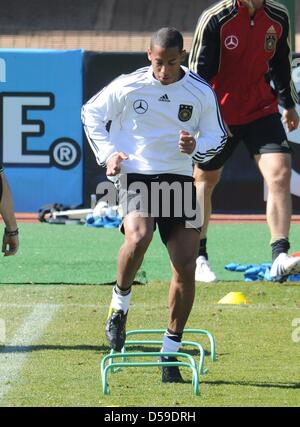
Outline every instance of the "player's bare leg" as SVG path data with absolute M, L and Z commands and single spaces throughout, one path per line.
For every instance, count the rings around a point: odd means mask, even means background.
M 167 246 L 170 258 L 172 271 L 172 277 L 169 292 L 169 311 L 170 309 L 169 328 L 175 332 L 182 333 L 192 308 L 195 294 L 195 280 L 194 275 L 196 259 L 199 245 L 199 240 L 198 231 L 191 228 L 185 228 L 183 224 L 179 224 L 174 227 L 174 231 L 168 242 Z
M 267 210 L 267 220 L 270 230 L 272 240 L 281 237 L 288 237 L 289 233 L 291 216 L 291 195 L 290 190 L 291 168 L 291 155 L 286 153 L 269 153 L 256 156 L 256 161 L 266 183 L 268 189 Z
M 131 295 L 131 286 L 137 272 L 141 265 L 146 251 L 152 239 L 154 226 L 154 219 L 150 217 L 145 217 L 136 212 L 132 212 L 125 217 L 123 223 L 125 234 L 124 242 L 119 251 L 118 262 L 117 283 L 113 290 L 112 299 L 106 325 L 106 335 L 111 347 L 116 351 L 120 351 L 125 343 L 126 333 L 126 325 L 127 315 L 130 303 Z
M 123 226 L 124 224 L 125 237 L 124 242 L 119 251 L 118 262 L 117 282 L 119 287 L 123 290 L 128 289 L 131 285 L 138 270 L 143 260 L 144 256 L 153 237 L 154 225 L 154 218 L 148 217 L 144 217 L 136 212 L 131 212 L 124 219 Z
M 268 189 L 267 208 L 266 212 L 267 218 L 267 222 L 270 230 L 271 236 L 272 253 L 273 263 L 271 271 L 271 275 L 274 280 L 279 281 L 285 280 L 286 276 L 300 271 L 300 259 L 287 256 L 289 245 L 288 239 L 290 226 L 292 207 L 290 188 L 291 170 L 291 155 L 287 153 L 268 153 L 256 156 L 256 161 L 261 172 L 265 180 Z
M 199 196 L 199 202 L 201 198 L 204 202 L 204 221 L 201 228 L 200 239 L 200 249 L 197 261 L 195 275 L 196 280 L 208 283 L 216 280 L 216 277 L 209 264 L 206 248 L 206 244 L 207 232 L 212 210 L 212 204 L 211 200 L 213 192 L 221 177 L 222 172 L 222 168 L 217 170 L 208 171 L 204 171 L 195 166 L 194 169 L 194 174 L 195 184 L 197 187 L 197 193 Z M 204 194 L 199 194 L 204 191 Z
M 169 322 L 167 330 L 164 336 L 162 350 L 166 352 L 169 351 L 176 352 L 180 349 L 182 334 L 193 305 L 195 294 L 195 280 L 194 276 L 197 253 L 198 253 L 199 241 L 198 231 L 191 229 L 186 229 L 183 224 L 179 224 L 174 227 L 171 236 L 168 241 L 167 246 L 170 258 L 172 271 L 172 277 L 169 290 Z M 162 382 L 183 382 L 178 366 L 162 367 Z M 168 358 L 162 357 L 161 360 L 176 361 L 176 358 Z

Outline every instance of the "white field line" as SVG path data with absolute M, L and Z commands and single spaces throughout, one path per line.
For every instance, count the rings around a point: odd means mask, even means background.
M 196 307 L 196 302 L 193 309 L 194 310 L 200 310 L 203 312 L 210 311 L 211 309 L 236 310 L 242 309 L 261 310 L 281 310 L 286 311 L 295 310 L 299 310 L 299 306 L 295 304 L 295 306 L 281 305 L 270 306 L 270 303 L 255 303 L 236 305 L 226 305 L 214 303 L 214 304 L 209 303 Z M 109 306 L 109 302 L 106 304 L 93 304 L 71 303 L 66 303 L 50 304 L 50 306 L 58 306 L 62 308 L 77 308 L 104 308 L 108 310 Z M 45 305 L 49 306 L 49 304 L 37 303 L 26 304 L 8 303 L 0 303 L 0 309 L 15 308 L 30 308 L 35 307 L 38 305 Z M 133 302 L 130 307 L 133 309 L 136 308 L 150 308 L 149 303 L 143 303 Z M 159 305 L 155 305 L 156 308 L 166 308 L 168 303 L 160 303 Z M 1 311 L 0 313 L 0 319 L 1 317 Z
M 12 303 L 0 303 L 0 308 L 29 308 L 34 307 L 38 305 L 48 305 L 49 307 L 49 304 L 37 303 L 24 304 Z M 109 307 L 109 303 L 107 304 L 85 304 L 77 303 L 79 304 L 73 303 L 62 303 L 64 304 L 58 303 L 60 304 L 52 304 L 55 306 L 59 305 L 61 307 L 88 307 L 92 308 L 101 307 Z M 1 312 L 0 315 L 1 317 Z
M 17 381 L 20 372 L 27 358 L 30 353 L 26 350 L 35 342 L 38 341 L 43 334 L 48 325 L 53 319 L 60 306 L 61 305 L 47 304 L 35 304 L 32 312 L 25 320 L 10 342 L 4 344 L 8 347 L 18 347 L 18 351 L 23 349 L 27 351 L 9 352 L 5 352 L 5 346 L 2 353 L 0 349 L 0 402 L 9 390 Z

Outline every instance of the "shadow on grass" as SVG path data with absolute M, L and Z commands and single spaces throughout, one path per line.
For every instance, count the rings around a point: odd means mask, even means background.
M 46 344 L 27 346 L 6 346 L 0 344 L 0 354 L 17 353 L 21 353 L 50 350 L 51 351 L 69 351 L 93 351 L 101 353 L 110 353 L 111 348 L 106 345 L 97 346 L 93 345 L 46 345 Z M 127 344 L 126 351 L 147 352 L 160 351 L 161 347 L 150 346 L 132 345 Z M 192 349 L 185 350 L 183 347 L 182 351 L 187 353 L 193 356 L 198 356 L 199 352 L 196 350 L 190 350 Z M 205 356 L 210 356 L 211 352 L 205 349 L 204 352 Z M 218 353 L 218 357 L 219 357 L 225 354 Z
M 56 350 L 87 351 L 106 352 L 110 353 L 110 347 L 106 345 L 97 346 L 91 345 L 46 345 L 40 344 L 42 345 L 22 346 L 0 346 L 0 353 L 20 353 L 38 351 L 51 350 L 55 351 Z M 126 347 L 126 351 L 148 352 L 155 351 L 160 351 L 161 347 L 149 346 L 138 346 L 128 345 Z M 199 353 L 195 350 L 183 351 L 193 356 L 197 356 Z M 205 350 L 205 356 L 212 354 L 210 352 Z
M 116 283 L 116 281 L 110 282 L 100 282 L 96 283 L 92 282 L 60 282 L 62 281 L 54 282 L 56 281 L 46 282 L 47 281 L 41 282 L 36 281 L 30 282 L 23 281 L 17 282 L 10 282 L 0 281 L 0 286 L 5 285 L 3 286 L 14 285 L 27 285 L 25 286 L 32 285 L 41 285 L 50 286 L 54 285 L 71 286 L 81 286 L 85 285 L 90 286 L 114 286 Z M 134 280 L 133 285 L 144 285 L 147 284 L 141 281 L 135 281 Z
M 52 286 L 60 285 L 65 286 L 81 286 L 85 285 L 90 286 L 111 286 L 115 285 L 115 281 L 113 282 L 98 283 L 88 282 L 60 282 L 62 281 L 54 282 L 56 281 L 46 282 L 47 281 L 41 282 L 36 281 L 30 282 L 7 282 L 1 281 L 0 283 L 1 287 L 3 284 L 4 286 L 15 285 L 26 286 L 30 285 L 35 286 L 35 285 Z
M 300 383 L 294 382 L 290 382 L 280 383 L 282 382 L 269 383 L 250 381 L 225 381 L 219 380 L 217 381 L 201 381 L 201 384 L 205 384 L 213 386 L 217 386 L 230 385 L 254 387 L 269 388 L 290 389 L 300 389 Z
M 0 346 L 0 354 L 15 353 L 26 353 L 26 352 L 30 353 L 36 351 L 43 351 L 47 350 L 58 351 L 56 350 L 63 351 L 93 351 L 101 353 L 105 352 L 108 353 L 110 352 L 110 347 L 103 345 L 99 346 L 87 345 L 34 345 L 30 346 Z

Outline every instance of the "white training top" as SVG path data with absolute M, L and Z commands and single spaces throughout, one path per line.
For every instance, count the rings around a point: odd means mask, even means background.
M 207 82 L 185 67 L 181 67 L 185 73 L 184 77 L 174 83 L 167 85 L 161 84 L 153 75 L 152 66 L 139 69 L 129 75 L 121 75 L 93 97 L 82 108 L 82 119 L 88 140 L 99 164 L 105 166 L 106 162 L 116 153 L 122 151 L 128 155 L 129 159 L 122 162 L 121 173 L 132 173 L 155 174 L 168 173 L 192 176 L 192 162 L 205 163 L 222 150 L 227 138 L 227 133 L 220 112 L 217 100 L 213 90 Z M 196 140 L 196 147 L 192 155 L 181 153 L 178 146 L 180 130 L 185 130 L 194 136 Z

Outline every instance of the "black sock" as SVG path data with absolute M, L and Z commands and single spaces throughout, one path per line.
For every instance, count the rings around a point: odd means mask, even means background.
M 114 291 L 119 295 L 124 296 L 128 295 L 131 291 L 131 285 L 128 289 L 124 290 L 123 290 L 119 287 L 117 283 L 116 284 L 114 287 Z
M 204 256 L 208 261 L 208 255 L 206 247 L 207 242 L 207 238 L 203 238 L 205 239 L 201 239 L 200 242 L 199 255 L 197 256 Z
M 282 238 L 284 239 L 280 239 L 271 244 L 272 250 L 272 259 L 273 263 L 274 261 L 280 253 L 287 253 L 290 247 L 290 246 L 289 242 L 287 238 Z
M 165 333 L 165 337 L 166 336 L 170 339 L 176 342 L 181 342 L 183 333 L 178 333 L 173 331 L 169 329 L 167 329 Z

